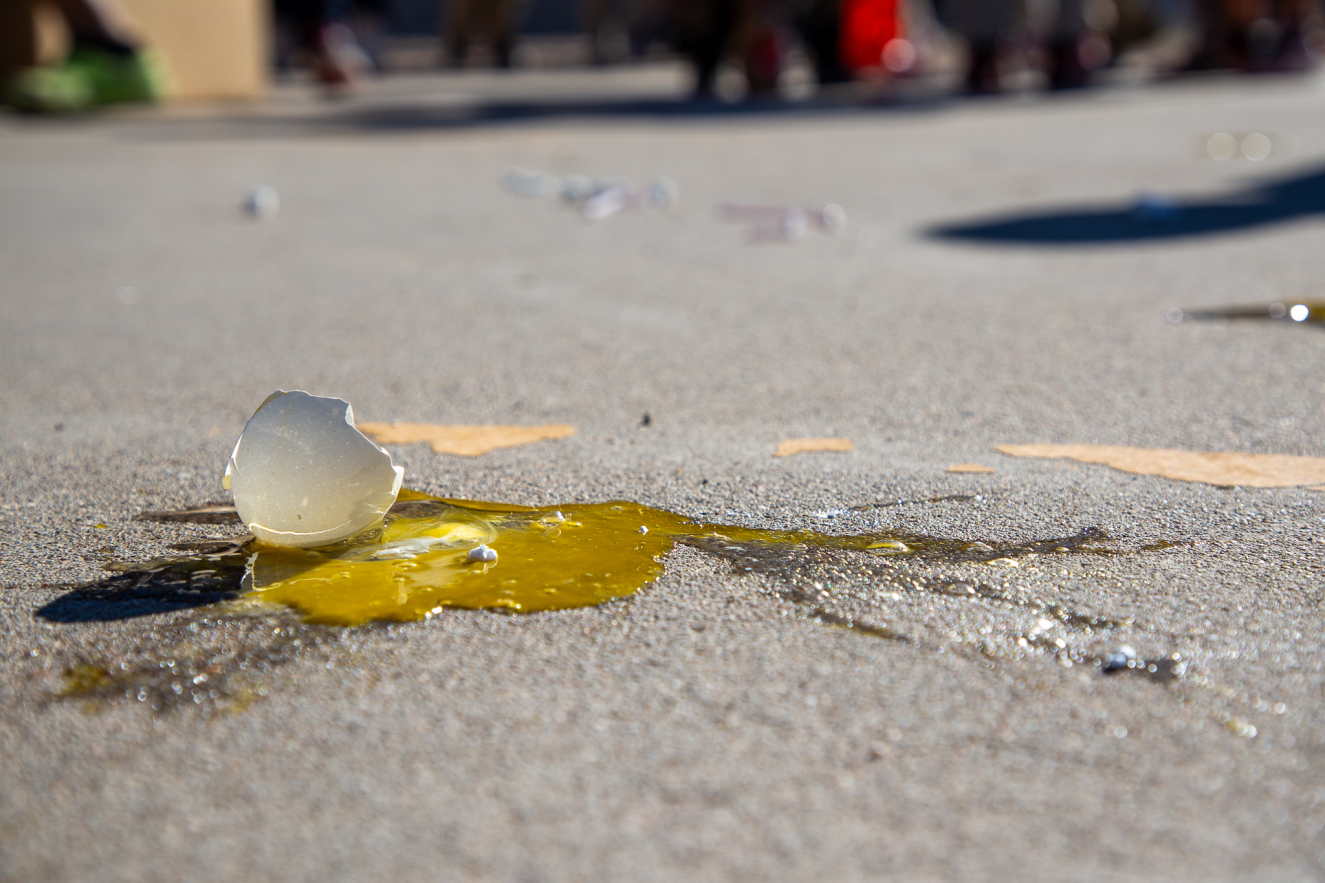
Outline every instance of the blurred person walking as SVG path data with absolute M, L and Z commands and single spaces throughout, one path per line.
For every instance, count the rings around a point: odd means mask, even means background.
M 1052 89 L 1068 89 L 1088 85 L 1090 75 L 1110 61 L 1113 53 L 1108 31 L 1117 17 L 1113 0 L 941 0 L 936 5 L 939 19 L 950 31 L 964 40 L 967 47 L 965 87 L 968 94 L 990 94 L 1002 91 L 1002 67 L 1009 54 L 1019 52 L 1035 66 L 1042 66 Z
M 765 95 L 775 91 L 787 46 L 789 29 L 786 25 L 786 12 L 782 0 L 663 0 L 664 17 L 670 22 L 674 48 L 691 58 L 696 70 L 695 98 L 704 98 L 714 94 L 717 73 L 723 61 L 730 58 L 738 64 L 745 78 L 747 95 Z
M 694 97 L 703 99 L 713 95 L 718 67 L 732 47 L 740 0 L 664 0 L 665 17 L 670 21 L 675 49 L 691 58 L 695 71 Z
M 1022 18 L 1021 4 L 1015 0 L 937 0 L 936 9 L 940 22 L 950 31 L 964 40 L 967 51 L 966 71 L 964 81 L 966 91 L 971 94 L 991 94 L 1001 90 L 999 63 L 1002 53 L 1011 41 Z
M 1320 0 L 1197 0 L 1205 26 L 1203 47 L 1193 66 L 1203 68 L 1227 68 L 1251 72 L 1307 69 L 1325 50 L 1325 18 Z

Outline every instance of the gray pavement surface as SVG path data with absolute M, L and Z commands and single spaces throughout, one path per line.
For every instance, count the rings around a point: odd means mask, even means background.
M 0 118 L 0 878 L 11 880 L 897 880 L 1313 881 L 1323 879 L 1325 804 L 1325 490 L 1216 488 L 1059 461 L 1013 460 L 990 450 L 995 443 L 1100 443 L 1325 456 L 1325 331 L 1291 323 L 1170 324 L 1169 308 L 1318 298 L 1325 267 L 1325 82 L 1318 78 L 1193 80 L 1143 90 L 889 107 L 682 111 L 665 103 L 685 88 L 674 67 L 615 72 L 398 78 L 336 105 L 290 87 L 259 108 L 172 108 L 67 121 Z M 346 397 L 361 420 L 575 424 L 576 436 L 466 459 L 395 447 L 409 486 L 453 496 L 533 504 L 627 498 L 714 521 L 844 532 L 891 529 L 996 543 L 1106 530 L 1118 555 L 1047 554 L 1009 566 L 784 556 L 750 574 L 699 548 L 678 548 L 655 586 L 600 608 L 524 616 L 457 611 L 421 623 L 336 630 L 305 625 L 290 613 L 192 605 L 151 613 L 77 587 L 106 578 L 105 562 L 167 554 L 170 542 L 235 533 L 236 527 L 133 522 L 135 512 L 219 501 L 222 465 L 249 413 L 276 387 Z M 677 208 L 586 223 L 565 206 L 506 194 L 498 180 L 510 166 L 680 182 Z M 714 215 L 718 203 L 842 204 L 851 221 L 841 234 L 759 247 Z M 1175 682 L 1106 674 L 1057 650 L 1090 655 L 1129 644 L 1149 660 L 1178 652 L 1187 666 Z M 1271 133 L 1277 152 L 1263 161 L 1201 159 L 1202 139 L 1217 131 Z M 851 437 L 854 452 L 771 456 L 786 437 Z M 262 182 L 280 191 L 280 214 L 256 223 L 238 210 L 247 189 Z M 1148 190 L 1190 207 L 1172 221 L 1135 219 L 1129 208 Z M 885 624 L 907 641 L 828 624 L 816 608 L 849 621 Z M 960 461 L 990 465 L 990 475 L 947 474 Z

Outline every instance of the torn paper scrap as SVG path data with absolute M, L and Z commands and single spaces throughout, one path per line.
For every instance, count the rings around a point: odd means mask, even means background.
M 498 448 L 518 446 L 544 440 L 560 439 L 575 434 L 575 427 L 565 424 L 557 424 L 530 426 L 502 425 L 441 425 L 421 423 L 364 423 L 357 424 L 360 430 L 382 444 L 411 444 L 426 442 L 430 444 L 434 452 L 464 456 L 478 456 Z
M 1103 464 L 1130 473 L 1161 476 L 1184 481 L 1200 482 L 1219 486 L 1276 487 L 1315 485 L 1325 482 L 1325 458 L 1289 455 L 1254 454 L 1230 452 L 1193 452 L 1169 449 L 1148 449 L 1119 446 L 1071 445 L 998 445 L 996 449 L 1011 456 L 1072 459 L 1082 462 Z
M 995 469 L 976 463 L 957 463 L 949 466 L 945 471 L 949 473 L 961 473 L 984 474 L 994 473 Z
M 854 446 L 850 439 L 842 438 L 798 438 L 784 441 L 779 444 L 773 456 L 782 457 L 804 452 L 817 452 L 821 451 L 838 452 L 850 452 Z

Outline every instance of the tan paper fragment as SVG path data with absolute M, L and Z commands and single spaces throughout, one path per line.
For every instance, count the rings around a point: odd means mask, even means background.
M 960 463 L 949 466 L 945 471 L 949 473 L 965 473 L 988 474 L 996 472 L 992 468 L 976 463 Z
M 575 427 L 564 424 L 529 426 L 503 425 L 440 425 L 420 423 L 382 423 L 360 422 L 355 427 L 380 444 L 411 444 L 426 442 L 430 444 L 434 452 L 467 456 L 477 456 L 498 448 L 518 446 L 539 441 L 563 438 L 575 433 Z
M 848 452 L 853 450 L 854 445 L 850 439 L 842 438 L 800 438 L 783 441 L 779 444 L 773 456 L 782 457 L 804 452 L 830 451 L 835 452 Z
M 1072 459 L 1082 462 L 1103 464 L 1130 473 L 1161 476 L 1184 481 L 1200 482 L 1221 486 L 1264 487 L 1284 487 L 1325 483 L 1325 458 L 1288 455 L 1274 455 L 1225 452 L 1192 452 L 1169 449 L 1150 449 L 1116 446 L 1072 445 L 998 445 L 996 449 L 1011 456 Z

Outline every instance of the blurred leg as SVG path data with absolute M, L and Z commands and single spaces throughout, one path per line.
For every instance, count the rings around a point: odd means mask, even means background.
M 511 55 L 514 43 L 513 24 L 513 0 L 480 0 L 488 5 L 490 37 L 497 66 L 508 69 L 511 65 Z
M 801 36 L 813 56 L 817 79 L 822 84 L 846 82 L 851 78 L 841 62 L 839 51 L 841 28 L 841 0 L 814 0 L 795 21 Z
M 57 0 L 56 5 L 64 17 L 76 42 L 118 54 L 128 54 L 138 50 L 141 44 L 134 34 L 130 15 L 117 0 Z
M 736 4 L 731 0 L 714 0 L 710 6 L 710 14 L 707 22 L 708 26 L 701 35 L 694 51 L 697 76 L 696 93 L 702 95 L 706 95 L 712 92 L 716 72 L 729 46 L 731 35 L 736 23 Z
M 1014 0 L 946 0 L 940 7 L 941 20 L 951 30 L 965 39 L 969 53 L 966 82 L 967 90 L 974 95 L 999 91 L 998 62 L 1003 45 L 1009 38 L 1015 25 L 1017 6 Z
M 1050 60 L 1051 68 L 1049 72 L 1051 88 L 1062 89 L 1078 88 L 1087 85 L 1090 70 L 1082 58 L 1082 40 L 1087 30 L 1082 0 L 1059 0 L 1050 38 Z
M 473 13 L 472 6 L 474 0 L 447 0 L 447 46 L 450 63 L 454 66 L 463 66 L 467 55 Z
M 607 60 L 603 44 L 604 43 L 607 17 L 605 0 L 585 0 L 583 15 L 585 31 L 589 40 L 592 63 L 596 65 L 605 64 Z

